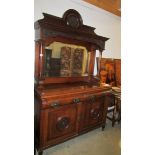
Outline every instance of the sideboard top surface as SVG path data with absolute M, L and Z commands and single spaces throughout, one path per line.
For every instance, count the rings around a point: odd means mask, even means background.
M 110 87 L 102 87 L 98 84 L 84 83 L 84 82 L 82 83 L 65 84 L 58 84 L 48 85 L 43 88 L 44 89 L 39 89 L 37 88 L 35 89 L 36 91 L 42 98 L 51 97 L 63 95 L 81 94 L 85 94 L 93 92 L 102 92 L 107 91 L 111 89 Z

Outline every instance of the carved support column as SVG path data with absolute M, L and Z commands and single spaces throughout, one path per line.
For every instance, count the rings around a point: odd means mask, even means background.
M 100 61 L 101 63 L 102 54 L 102 50 L 100 50 L 99 53 L 99 58 L 97 64 L 98 62 L 97 67 L 98 65 L 97 76 L 100 77 L 101 65 Z
M 41 39 L 37 41 L 37 47 L 38 45 L 37 49 L 37 53 L 36 51 L 37 55 L 37 60 L 36 58 L 37 62 L 35 68 L 36 70 L 37 68 L 37 76 L 38 74 L 36 84 L 37 85 L 39 86 L 37 87 L 42 89 L 43 86 L 41 85 L 43 84 L 42 81 L 44 78 L 43 71 L 44 73 L 44 53 L 45 45 L 43 40 Z
M 44 78 L 43 77 L 43 71 L 44 57 L 44 46 L 42 40 L 40 43 L 40 51 L 39 55 L 40 65 L 39 69 L 40 67 L 39 74 L 40 79 Z
M 94 66 L 95 62 L 96 50 L 95 46 L 91 46 L 90 50 L 89 48 L 90 53 L 89 58 L 89 76 L 92 77 L 94 72 Z
M 35 59 L 36 57 L 35 62 L 35 79 L 38 79 L 39 77 L 39 53 L 40 47 L 40 43 L 36 41 L 35 44 Z

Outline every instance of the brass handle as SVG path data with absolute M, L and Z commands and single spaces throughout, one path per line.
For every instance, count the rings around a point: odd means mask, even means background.
M 54 108 L 61 106 L 60 105 L 59 101 L 55 101 L 51 103 L 51 107 Z

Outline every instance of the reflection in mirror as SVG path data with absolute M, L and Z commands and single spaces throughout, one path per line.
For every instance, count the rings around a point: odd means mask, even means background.
M 83 76 L 87 76 L 88 74 L 88 60 L 89 54 L 84 46 L 79 46 L 70 44 L 66 44 L 58 42 L 54 42 L 48 46 L 45 47 L 44 67 L 44 76 L 47 77 L 70 77 Z

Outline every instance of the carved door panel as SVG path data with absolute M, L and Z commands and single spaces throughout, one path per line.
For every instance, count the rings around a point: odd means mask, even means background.
M 97 98 L 93 97 L 92 98 L 89 102 L 87 108 L 86 114 L 86 118 L 87 122 L 86 121 L 87 126 L 90 126 L 88 127 L 92 126 L 97 125 L 101 123 L 103 118 L 103 114 L 104 104 L 103 106 L 104 100 L 101 98 L 95 99 Z
M 76 116 L 77 110 L 76 105 L 70 105 L 57 109 L 56 109 L 53 111 L 49 112 L 48 119 L 48 138 L 49 140 L 55 138 L 65 135 L 67 136 L 69 133 L 69 135 L 73 133 L 74 134 L 76 130 Z
M 77 109 L 76 105 L 72 104 L 73 105 L 68 105 L 57 108 L 56 108 L 53 110 L 49 111 L 48 116 L 48 130 L 47 135 L 48 141 L 55 139 L 63 139 L 71 136 L 75 134 L 76 132 L 76 122 Z
M 89 99 L 89 101 L 86 101 L 82 103 L 78 104 L 78 111 L 80 111 L 78 115 L 79 131 L 79 132 L 82 131 L 86 130 L 91 127 L 92 127 L 101 123 L 103 119 L 103 115 L 104 103 L 103 105 L 104 101 L 103 98 L 99 98 L 97 99 L 92 97 L 92 98 Z

